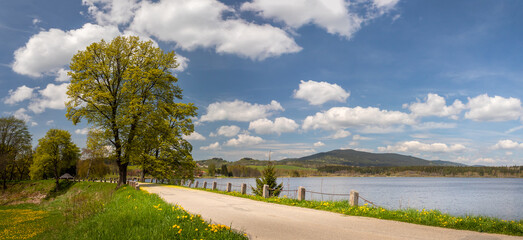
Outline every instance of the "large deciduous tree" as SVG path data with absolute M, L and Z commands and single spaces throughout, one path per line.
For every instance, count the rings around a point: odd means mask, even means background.
M 127 168 L 129 163 L 144 160 L 142 166 L 154 165 L 155 171 L 172 172 L 184 172 L 186 165 L 194 165 L 190 153 L 192 146 L 180 136 L 189 134 L 194 130 L 190 117 L 196 116 L 196 108 L 191 104 L 175 102 L 182 98 L 182 91 L 171 71 L 178 66 L 174 52 L 165 53 L 150 41 L 140 41 L 138 37 L 118 37 L 109 42 L 103 41 L 91 44 L 86 50 L 80 51 L 74 56 L 70 65 L 71 82 L 67 93 L 70 99 L 66 104 L 67 108 L 66 116 L 76 124 L 82 119 L 86 119 L 92 126 L 102 131 L 103 138 L 108 140 L 114 149 L 113 155 L 119 170 L 119 176 L 118 187 L 126 182 Z
M 79 148 L 72 142 L 70 133 L 66 130 L 54 129 L 50 129 L 43 138 L 39 139 L 38 145 L 34 154 L 34 161 L 31 166 L 30 173 L 32 179 L 39 179 L 45 176 L 53 176 L 57 187 L 59 186 L 59 177 L 68 169 L 75 166 L 76 162 L 79 158 Z
M 31 152 L 31 136 L 24 121 L 10 116 L 12 117 L 4 117 L 0 118 L 0 176 L 3 182 L 3 189 L 7 189 L 6 181 L 14 179 L 17 172 L 20 179 L 23 179 L 26 173 L 25 169 L 26 169 L 25 163 L 30 162 Z

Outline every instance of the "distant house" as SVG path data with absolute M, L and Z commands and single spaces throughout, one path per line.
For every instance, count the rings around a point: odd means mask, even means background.
M 75 178 L 68 173 L 66 173 L 64 174 L 58 178 L 61 179 L 65 179 L 70 180 L 68 179 L 73 179 Z

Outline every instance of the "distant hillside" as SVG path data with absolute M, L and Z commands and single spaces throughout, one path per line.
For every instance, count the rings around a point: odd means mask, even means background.
M 389 153 L 383 153 L 381 154 L 365 152 L 348 149 L 349 150 L 335 150 L 316 154 L 300 158 L 285 159 L 278 161 L 282 164 L 303 166 L 312 167 L 316 167 L 328 165 L 334 165 L 357 166 L 363 167 L 372 166 L 379 166 L 383 167 L 390 166 L 465 166 L 465 165 L 448 161 L 440 161 L 442 160 L 432 161 L 426 160 L 419 158 L 397 154 Z
M 221 158 L 214 158 L 206 160 L 202 160 L 196 161 L 198 164 L 203 165 L 207 165 L 214 163 L 216 167 L 219 167 L 224 164 L 229 165 L 241 165 L 243 166 L 248 165 L 263 166 L 267 165 L 268 161 L 266 160 L 258 160 L 246 157 L 236 161 L 228 161 Z
M 216 167 L 220 167 L 223 164 L 228 164 L 229 162 L 221 158 L 211 158 L 213 159 L 204 160 L 200 160 L 195 162 L 201 165 L 204 165 L 209 166 L 211 164 L 215 164 Z

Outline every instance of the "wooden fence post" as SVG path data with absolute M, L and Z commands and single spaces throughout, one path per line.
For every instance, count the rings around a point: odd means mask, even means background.
M 195 184 L 194 188 L 198 188 L 199 182 L 200 181 L 196 181 Z
M 352 206 L 358 206 L 358 202 L 359 194 L 357 191 L 353 190 L 351 190 L 350 195 L 349 204 Z
M 298 201 L 302 201 L 305 200 L 305 195 L 306 189 L 304 187 L 300 186 L 298 189 L 297 197 Z
M 203 187 L 205 190 L 207 186 L 207 182 L 205 180 L 203 183 Z
M 246 188 L 247 184 L 246 183 L 242 183 L 241 188 L 241 194 L 244 194 L 242 195 L 246 194 L 246 190 L 247 186 Z
M 226 190 L 227 192 L 231 192 L 232 185 L 229 181 L 229 183 L 227 183 L 227 187 Z
M 269 198 L 269 187 L 266 183 L 263 187 L 263 192 L 262 194 L 264 198 Z
M 212 190 L 216 190 L 217 184 L 217 182 L 215 181 L 213 181 L 212 188 Z

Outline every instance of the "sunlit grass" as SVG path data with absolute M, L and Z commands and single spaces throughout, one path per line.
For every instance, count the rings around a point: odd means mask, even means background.
M 205 222 L 200 216 L 187 213 L 182 207 L 168 204 L 156 195 L 126 187 L 115 190 L 115 184 L 107 183 L 79 182 L 74 184 L 66 191 L 50 199 L 43 201 L 39 204 L 28 204 L 0 206 L 0 239 L 125 239 L 247 239 L 246 236 L 233 230 L 228 226 Z M 38 185 L 40 181 L 27 183 L 31 185 Z M 42 184 L 46 184 L 45 180 Z

